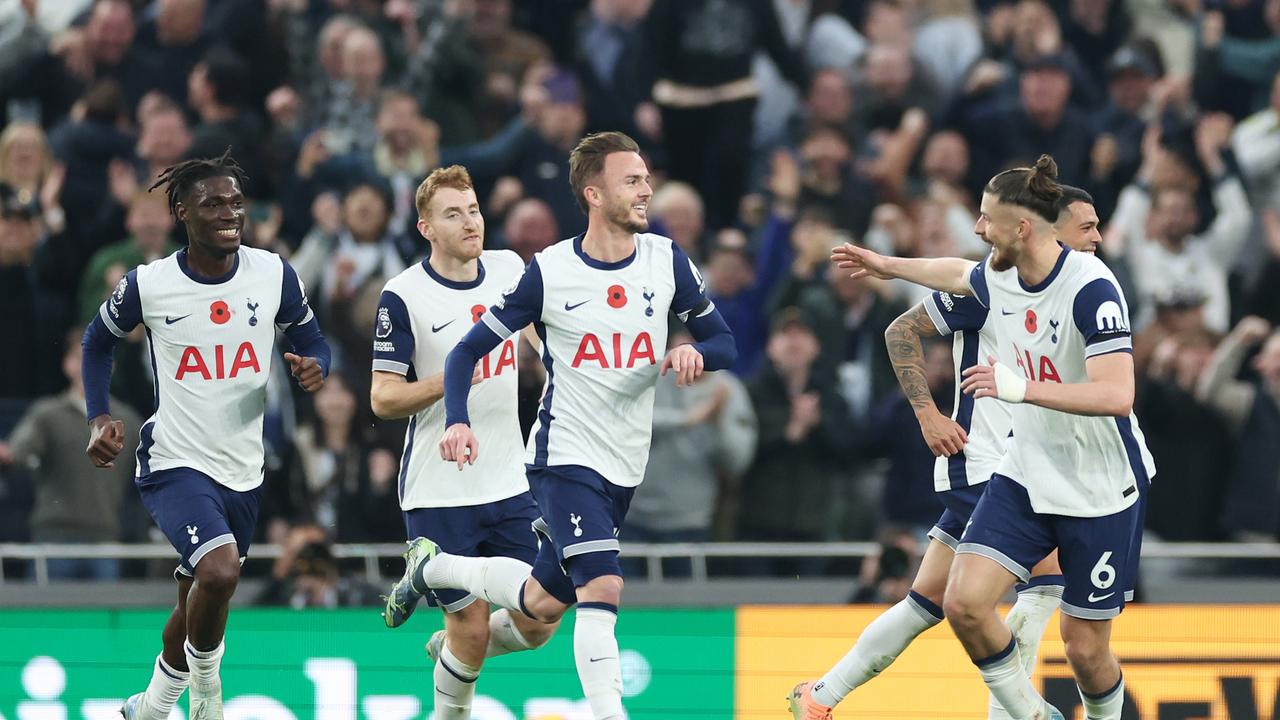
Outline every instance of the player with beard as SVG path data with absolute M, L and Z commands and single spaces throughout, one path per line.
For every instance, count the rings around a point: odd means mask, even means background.
M 491 603 L 545 622 L 556 622 L 575 601 L 574 655 L 579 678 L 595 719 L 623 719 L 621 667 L 615 629 L 623 584 L 618 539 L 633 494 L 643 478 L 651 435 L 655 383 L 660 373 L 677 372 L 679 386 L 692 382 L 705 371 L 730 367 L 736 355 L 732 333 L 707 297 L 701 277 L 685 253 L 670 238 L 648 233 L 647 205 L 652 193 L 648 169 L 634 141 L 622 133 L 606 132 L 585 137 L 570 155 L 570 185 L 589 222 L 586 232 L 537 253 L 523 274 L 450 353 L 445 365 L 446 430 L 440 444 L 441 456 L 463 468 L 484 466 L 485 456 L 469 424 L 468 397 L 475 362 L 530 322 L 542 340 L 547 379 L 540 411 L 526 450 L 526 474 L 541 511 L 540 527 L 547 537 L 533 565 L 511 558 L 472 558 L 443 553 L 428 539 L 415 540 L 409 560 L 418 564 L 405 580 L 418 593 L 444 588 L 464 589 Z M 672 348 L 660 362 L 655 354 L 667 345 L 667 313 L 673 312 L 686 324 L 696 341 Z
M 975 231 L 993 248 L 987 260 L 885 258 L 848 244 L 833 252 L 833 261 L 861 276 L 904 278 L 952 295 L 972 296 L 989 314 L 996 348 L 965 371 L 961 390 L 976 399 L 994 398 L 1011 406 L 1013 434 L 960 539 L 943 601 L 944 613 L 998 702 L 1016 720 L 1040 720 L 1063 717 L 1037 693 L 1026 673 L 1016 639 L 995 611 L 997 602 L 1014 582 L 1028 580 L 1029 569 L 1057 548 L 1065 580 L 1061 631 L 1088 720 L 1118 720 L 1125 689 L 1119 664 L 1110 649 L 1111 620 L 1122 611 L 1137 570 L 1135 533 L 1140 531 L 1141 496 L 1155 470 L 1132 407 L 1135 386 L 1127 305 L 1113 275 L 1098 258 L 1061 246 L 1054 225 L 1062 215 L 1063 193 L 1052 158 L 1043 155 L 1033 168 L 1018 168 L 995 175 L 985 188 Z

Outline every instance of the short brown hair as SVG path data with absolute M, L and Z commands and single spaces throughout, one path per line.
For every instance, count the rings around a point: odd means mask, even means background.
M 417 189 L 415 195 L 415 204 L 420 217 L 429 217 L 429 203 L 440 188 L 451 188 L 459 190 L 474 189 L 474 183 L 465 167 L 456 164 L 443 168 L 439 168 L 431 172 L 422 182 Z
M 589 207 L 585 199 L 584 191 L 590 181 L 602 171 L 607 155 L 617 152 L 640 152 L 638 144 L 624 133 L 612 131 L 591 134 L 584 137 L 572 151 L 569 158 L 570 170 L 570 184 L 576 200 L 584 214 L 588 213 Z

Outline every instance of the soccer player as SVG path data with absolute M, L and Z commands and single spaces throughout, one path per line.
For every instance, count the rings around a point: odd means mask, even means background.
M 1136 563 L 1129 562 L 1139 513 L 1138 494 L 1156 470 L 1132 411 L 1134 379 L 1127 305 L 1112 274 L 1098 258 L 1060 246 L 1054 228 L 1062 193 L 1053 159 L 1043 155 L 1033 168 L 1018 168 L 995 175 L 985 188 L 975 231 L 994 249 L 986 260 L 885 258 L 845 244 L 832 257 L 859 276 L 900 277 L 947 293 L 974 295 L 996 321 L 997 352 L 965 372 L 961 390 L 977 399 L 993 397 L 1012 405 L 1014 433 L 962 536 L 944 598 L 944 613 L 993 694 L 1013 719 L 1027 720 L 1063 717 L 1037 693 L 1023 670 L 1017 644 L 995 610 L 999 598 L 1057 546 L 1065 580 L 1061 631 L 1088 719 L 1113 720 L 1120 717 L 1124 691 L 1121 669 L 1109 646 L 1111 619 L 1121 612 Z
M 448 355 L 445 371 L 446 430 L 440 444 L 441 456 L 461 468 L 486 462 L 468 417 L 468 382 L 476 362 L 516 330 L 532 322 L 542 342 L 547 379 L 540 412 L 526 451 L 527 475 L 540 509 L 547 537 L 533 565 L 509 558 L 470 558 L 442 553 L 426 538 L 415 541 L 413 589 L 463 588 L 501 607 L 547 622 L 557 620 L 577 601 L 574 641 L 575 665 L 594 718 L 624 718 L 619 652 L 614 630 L 622 591 L 618 536 L 633 494 L 644 473 L 651 434 L 654 386 L 659 373 L 676 372 L 678 386 L 692 382 L 705 370 L 729 368 L 736 355 L 732 334 L 706 295 L 702 279 L 686 255 L 668 238 L 648 233 L 647 205 L 652 193 L 648 170 L 635 142 L 624 134 L 606 131 L 583 138 L 570 156 L 570 185 L 588 220 L 587 232 L 538 252 L 521 277 Z M 666 345 L 668 313 L 673 311 L 688 327 L 696 342 L 673 347 L 660 362 L 655 355 Z
M 383 418 L 411 417 L 401 462 L 399 495 L 409 539 L 430 536 L 443 550 L 457 555 L 510 557 L 531 565 L 539 546 L 532 527 L 539 514 L 524 474 L 521 431 L 517 413 L 517 339 L 506 339 L 475 367 L 472 401 L 475 434 L 485 440 L 486 459 L 464 476 L 447 472 L 453 466 L 439 458 L 435 445 L 444 431 L 443 378 L 445 356 L 524 270 L 522 258 L 510 250 L 483 250 L 485 224 L 468 171 L 456 165 L 433 171 L 417 188 L 418 229 L 431 245 L 431 257 L 386 282 L 375 321 L 371 401 L 374 413 Z M 484 658 L 543 646 L 557 627 L 502 608 L 490 616 L 488 603 L 463 590 L 436 589 L 433 600 L 445 610 L 445 630 L 433 635 L 427 649 L 434 662 L 435 706 L 438 720 L 469 718 L 476 680 Z M 383 618 L 390 628 L 403 624 L 414 610 L 421 595 L 403 593 L 412 583 L 405 581 L 388 596 Z
M 887 350 L 904 394 L 914 409 L 924 437 L 935 457 L 935 489 L 945 508 L 935 527 L 908 597 L 872 621 L 846 656 L 818 680 L 800 683 L 792 691 L 788 702 L 795 720 L 823 720 L 850 692 L 882 673 L 918 635 L 943 620 L 942 605 L 946 584 L 960 539 L 989 477 L 997 470 L 1012 424 L 1009 406 L 993 398 L 976 399 L 959 391 L 964 372 L 997 348 L 994 325 L 985 306 L 973 297 L 936 292 L 895 320 L 886 331 Z M 1063 596 L 1063 581 L 1055 551 L 1033 568 L 1030 582 L 1019 585 L 1017 599 L 1006 620 L 1016 639 L 1025 674 L 1030 676 L 1043 632 Z M 939 412 L 926 382 L 922 338 L 952 335 L 957 394 L 950 419 Z M 1061 240 L 1074 249 L 1092 252 L 1100 240 L 1092 198 L 1081 189 L 1065 187 L 1055 227 Z M 1009 717 L 992 696 L 988 711 L 989 720 Z
M 83 371 L 91 438 L 86 452 L 97 467 L 110 467 L 122 448 L 123 424 L 111 417 L 108 401 L 113 345 L 140 324 L 146 328 L 155 385 L 156 412 L 141 427 L 135 480 L 145 507 L 179 553 L 177 606 L 162 631 L 163 646 L 147 690 L 127 699 L 121 711 L 126 720 L 164 720 L 189 682 L 191 720 L 222 720 L 220 665 L 229 604 L 255 529 L 264 461 L 262 430 L 267 384 L 277 328 L 283 330 L 295 349 L 283 355 L 300 385 L 309 393 L 320 389 L 329 370 L 330 353 L 295 271 L 275 253 L 241 246 L 247 205 L 243 192 L 245 175 L 226 152 L 217 159 L 193 159 L 166 169 L 152 189 L 166 185 L 170 210 L 186 228 L 190 246 L 167 257 L 127 272 L 84 333 Z

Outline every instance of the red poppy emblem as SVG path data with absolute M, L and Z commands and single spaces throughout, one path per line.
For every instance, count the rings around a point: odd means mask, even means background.
M 483 305 L 477 304 L 472 307 L 471 310 L 473 324 L 478 323 L 481 317 L 485 312 L 487 308 Z
M 1033 310 L 1028 309 L 1026 313 L 1025 323 L 1025 327 L 1028 333 L 1034 334 L 1037 330 L 1037 317 Z
M 227 323 L 231 317 L 231 312 L 226 302 L 219 300 L 212 303 L 210 307 L 210 320 L 214 323 L 220 325 Z
M 608 288 L 607 295 L 607 301 L 609 305 L 614 308 L 621 308 L 625 306 L 627 302 L 625 290 L 621 285 L 613 285 Z

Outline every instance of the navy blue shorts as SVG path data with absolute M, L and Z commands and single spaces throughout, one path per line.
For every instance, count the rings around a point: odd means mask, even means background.
M 533 575 L 549 592 L 553 565 L 564 568 L 577 588 L 602 575 L 623 575 L 618 559 L 620 545 L 617 539 L 636 488 L 614 485 L 592 469 L 571 465 L 548 467 L 527 466 L 527 476 L 537 501 L 553 547 L 543 549 Z
M 1101 620 L 1116 617 L 1123 608 L 1127 592 L 1132 586 L 1138 563 L 1131 561 L 1135 534 L 1139 531 L 1140 506 L 1138 502 L 1119 512 L 1107 516 L 1084 518 L 1034 513 L 1026 489 L 1008 477 L 997 474 L 988 482 L 956 552 L 979 554 L 998 562 L 1022 582 L 1029 580 L 1030 569 L 1057 547 L 1066 586 L 1060 610 L 1066 614 L 1087 620 Z
M 143 503 L 154 521 L 181 556 L 176 574 L 194 577 L 194 568 L 207 553 L 224 545 L 235 543 L 242 564 L 246 557 L 255 532 L 259 508 L 260 487 L 242 492 L 225 487 L 203 473 L 188 467 L 154 471 L 135 480 Z
M 1149 488 L 1151 484 L 1149 480 L 1143 479 L 1139 483 L 1139 497 L 1136 503 L 1138 515 L 1129 556 L 1129 565 L 1126 572 L 1127 582 L 1125 597 L 1126 602 L 1133 602 L 1137 581 L 1139 577 L 1139 563 L 1143 538 Z
M 976 485 L 959 488 L 937 493 L 937 497 L 944 506 L 944 511 L 935 525 L 928 533 L 929 537 L 938 540 L 955 551 L 973 512 L 986 487 L 986 482 Z
M 414 509 L 403 512 L 408 538 L 426 537 L 436 543 L 445 553 L 470 557 L 507 557 L 533 564 L 538 553 L 538 542 L 531 525 L 538 517 L 537 505 L 529 491 L 508 498 L 480 505 Z M 430 604 L 440 606 L 447 612 L 456 612 L 470 605 L 477 599 L 465 590 L 449 589 L 434 589 L 427 597 Z

